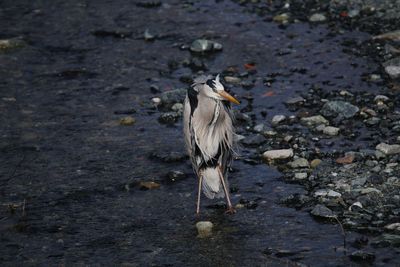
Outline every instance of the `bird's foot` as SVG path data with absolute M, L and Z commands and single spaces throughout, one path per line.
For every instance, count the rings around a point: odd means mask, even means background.
M 232 215 L 236 213 L 236 210 L 231 206 L 229 207 L 228 208 L 225 212 L 225 214 L 227 214 Z

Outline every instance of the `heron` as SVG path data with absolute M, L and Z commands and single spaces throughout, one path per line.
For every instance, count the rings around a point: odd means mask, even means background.
M 230 103 L 241 104 L 238 100 L 224 90 L 219 74 L 214 78 L 210 75 L 197 77 L 188 89 L 184 104 L 184 125 L 183 129 L 184 133 L 186 146 L 194 171 L 198 178 L 198 182 L 197 205 L 196 214 L 200 214 L 200 207 L 201 191 L 208 199 L 221 198 L 225 196 L 227 205 L 227 213 L 234 214 L 235 210 L 232 206 L 228 190 L 227 173 L 232 162 L 234 150 L 234 136 L 233 115 Z

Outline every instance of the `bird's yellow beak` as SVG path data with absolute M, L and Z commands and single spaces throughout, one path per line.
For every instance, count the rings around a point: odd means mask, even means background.
M 235 98 L 225 91 L 219 91 L 218 94 L 227 100 L 231 102 L 236 104 L 240 104 L 240 102 Z

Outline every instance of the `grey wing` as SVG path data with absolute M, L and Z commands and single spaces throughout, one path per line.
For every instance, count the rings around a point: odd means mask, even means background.
M 189 96 L 186 96 L 184 103 L 184 127 L 183 127 L 185 139 L 185 143 L 187 151 L 189 155 L 195 172 L 198 173 L 199 167 L 199 161 L 198 159 L 199 155 L 197 144 L 196 146 L 195 136 L 192 119 L 192 108 L 190 102 Z

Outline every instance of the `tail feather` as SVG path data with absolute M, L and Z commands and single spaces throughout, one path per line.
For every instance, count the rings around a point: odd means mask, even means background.
M 202 172 L 203 179 L 202 182 L 202 189 L 207 198 L 211 199 L 218 198 L 223 198 L 225 195 L 222 184 L 220 180 L 218 169 L 213 167 L 206 167 Z

